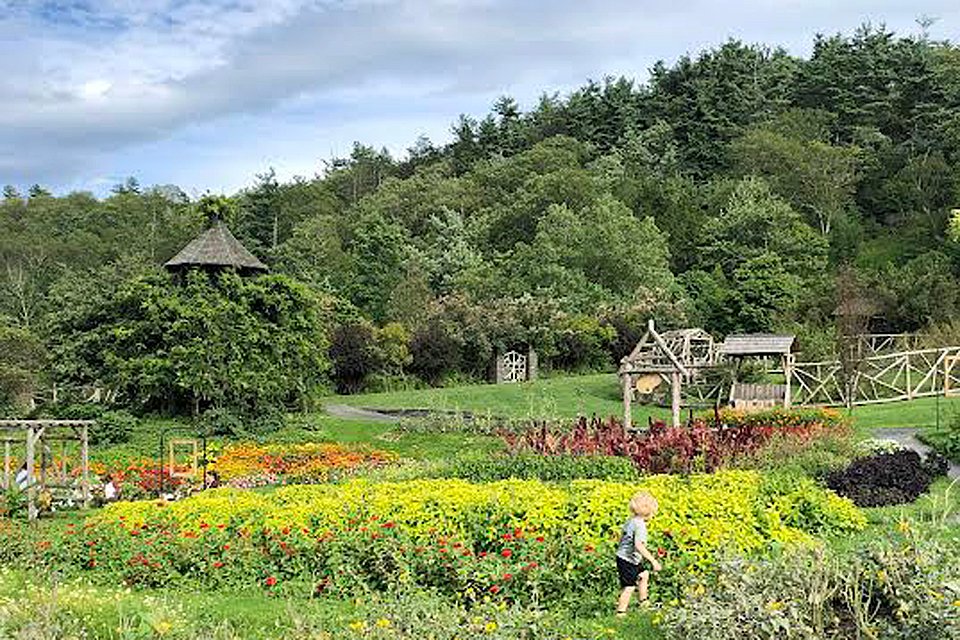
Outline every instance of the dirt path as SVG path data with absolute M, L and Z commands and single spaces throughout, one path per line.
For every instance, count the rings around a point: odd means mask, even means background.
M 917 428 L 879 428 L 874 430 L 871 435 L 875 438 L 885 440 L 891 440 L 896 442 L 902 446 L 918 452 L 922 456 L 926 456 L 932 449 L 917 438 Z M 960 478 L 960 466 L 952 461 L 948 470 L 948 476 L 952 479 Z

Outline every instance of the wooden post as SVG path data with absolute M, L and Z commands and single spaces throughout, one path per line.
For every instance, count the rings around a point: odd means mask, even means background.
M 81 463 L 82 467 L 81 476 L 83 505 L 85 509 L 89 508 L 90 498 L 89 460 L 88 436 L 89 432 L 89 428 L 86 424 L 81 427 Z
M 28 515 L 28 520 L 36 520 L 38 513 L 36 502 L 36 489 L 34 481 L 34 466 L 35 444 L 34 434 L 35 430 L 35 426 L 28 426 L 26 434 L 26 472 L 27 476 L 26 481 L 27 485 Z
M 911 377 L 910 363 L 909 352 L 904 353 L 905 363 L 905 378 L 907 397 L 908 400 L 913 399 L 913 391 Z
M 631 405 L 632 397 L 632 393 L 631 376 L 628 372 L 623 375 L 623 399 L 624 421 L 624 428 L 629 431 L 632 427 Z
M 792 384 L 792 355 L 788 353 L 783 356 L 783 367 L 785 378 L 784 405 L 785 408 L 790 408 L 792 403 L 792 392 L 791 388 Z
M 680 426 L 681 416 L 681 375 L 679 371 L 674 371 L 671 375 L 672 399 L 672 422 L 674 427 Z
M 5 440 L 4 445 L 4 466 L 3 485 L 3 489 L 7 490 L 11 489 L 11 444 L 10 440 Z

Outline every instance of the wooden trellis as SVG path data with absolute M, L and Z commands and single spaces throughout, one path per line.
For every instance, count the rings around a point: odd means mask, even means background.
M 956 392 L 960 387 L 960 347 L 950 347 L 905 351 L 863 358 L 849 375 L 845 375 L 840 361 L 793 363 L 794 395 L 803 405 L 860 405 L 893 402 Z
M 88 507 L 90 502 L 89 453 L 89 428 L 96 423 L 91 421 L 50 420 L 0 420 L 0 431 L 4 445 L 3 489 L 11 489 L 16 481 L 11 463 L 14 447 L 23 447 L 26 478 L 26 487 L 29 519 L 36 519 L 39 513 L 37 501 L 40 492 L 50 489 L 74 489 L 69 480 L 65 451 L 66 443 L 77 442 L 80 446 L 80 483 L 81 497 L 84 508 Z M 48 474 L 48 456 L 52 456 L 51 444 L 60 444 L 60 466 L 53 468 L 53 474 Z M 38 456 L 40 464 L 38 469 L 37 460 Z

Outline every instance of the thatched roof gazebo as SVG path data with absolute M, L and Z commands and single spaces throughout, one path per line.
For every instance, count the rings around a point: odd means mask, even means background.
M 243 274 L 249 274 L 268 271 L 268 267 L 264 264 L 238 241 L 222 220 L 216 220 L 210 227 L 185 246 L 181 251 L 163 265 L 172 272 L 180 272 L 193 267 L 216 270 L 232 268 Z

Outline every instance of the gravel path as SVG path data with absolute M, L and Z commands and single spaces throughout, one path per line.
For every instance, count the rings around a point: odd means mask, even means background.
M 917 428 L 878 428 L 873 431 L 871 435 L 875 438 L 885 440 L 891 440 L 896 442 L 900 445 L 918 452 L 920 455 L 925 456 L 931 451 L 930 447 L 922 442 L 917 437 Z M 951 462 L 948 472 L 948 476 L 952 479 L 960 478 L 960 465 Z
M 324 408 L 327 413 L 332 416 L 347 419 L 394 423 L 399 422 L 398 416 L 389 415 L 372 410 L 359 408 L 343 405 L 334 405 L 325 405 Z

